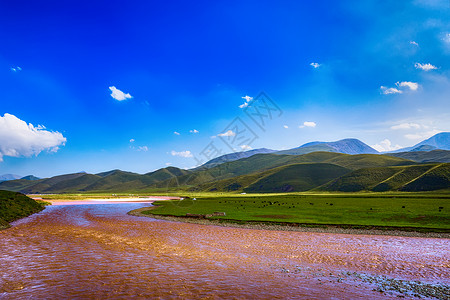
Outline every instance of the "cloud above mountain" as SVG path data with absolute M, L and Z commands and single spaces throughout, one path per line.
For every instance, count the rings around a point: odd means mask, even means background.
M 3 161 L 3 156 L 18 157 L 24 156 L 28 157 L 39 154 L 43 151 L 55 152 L 58 151 L 60 146 L 64 146 L 67 140 L 60 132 L 49 131 L 42 125 L 35 126 L 22 120 L 11 114 L 5 113 L 3 117 L 0 116 L 0 161 Z

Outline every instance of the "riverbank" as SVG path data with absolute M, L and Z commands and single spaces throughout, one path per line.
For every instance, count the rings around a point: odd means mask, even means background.
M 283 224 L 267 222 L 255 222 L 220 219 L 205 219 L 177 216 L 166 216 L 154 214 L 144 213 L 157 207 L 144 207 L 128 212 L 129 215 L 140 217 L 146 217 L 175 222 L 180 222 L 207 225 L 261 230 L 284 231 L 309 232 L 318 233 L 352 234 L 363 235 L 379 235 L 394 236 L 411 237 L 434 238 L 439 238 L 450 239 L 450 233 L 436 232 L 421 232 L 412 230 L 408 231 L 397 229 L 378 229 L 374 226 L 371 228 L 345 228 L 333 225 L 327 225 L 313 226 L 302 224 Z
M 42 201 L 40 202 L 36 201 L 20 193 L 1 190 L 0 193 L 0 230 L 9 228 L 10 224 L 9 223 L 14 221 L 28 216 L 41 211 L 45 208 L 46 203 Z

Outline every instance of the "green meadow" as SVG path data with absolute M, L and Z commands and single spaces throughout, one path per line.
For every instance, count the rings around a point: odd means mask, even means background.
M 209 218 L 237 222 L 246 222 L 250 221 L 299 224 L 308 226 L 337 225 L 344 227 L 395 227 L 401 229 L 415 229 L 450 232 L 450 194 L 446 193 L 348 193 L 344 194 L 308 193 L 301 194 L 224 194 L 220 195 L 202 194 L 193 194 L 183 200 L 159 201 L 154 203 L 157 207 L 143 213 L 170 216 L 186 216 L 186 214 L 195 214 L 204 215 L 216 212 L 225 212 L 227 216 L 214 216 Z

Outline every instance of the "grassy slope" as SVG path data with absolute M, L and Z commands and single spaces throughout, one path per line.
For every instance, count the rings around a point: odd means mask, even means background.
M 413 161 L 425 163 L 434 162 L 450 163 L 450 151 L 446 150 L 435 150 L 431 151 L 419 151 L 407 152 L 393 153 L 385 154 L 385 155 L 397 157 L 411 160 Z
M 278 192 L 305 191 L 311 189 L 347 173 L 352 170 L 330 164 L 325 164 L 317 163 L 313 164 L 303 163 L 284 166 L 248 175 L 243 175 L 235 177 L 201 185 L 192 189 L 199 191 L 222 191 L 226 192 L 233 191 L 260 192 Z
M 357 170 L 349 174 L 343 176 L 319 188 L 319 190 L 348 192 L 369 191 L 390 191 L 394 190 L 407 191 L 426 191 L 442 189 L 448 189 L 450 186 L 450 164 L 446 163 L 444 164 L 430 164 L 424 165 L 404 166 L 377 168 L 366 168 Z
M 43 206 L 34 200 L 20 193 L 13 192 L 7 191 L 0 191 L 0 228 L 5 228 L 9 226 L 8 223 L 21 218 L 25 217 L 42 210 Z
M 389 156 L 368 154 L 360 155 L 353 155 L 325 152 L 315 152 L 309 154 L 296 156 L 292 155 L 259 154 L 248 158 L 222 164 L 211 169 L 194 172 L 173 168 L 165 168 L 144 175 L 116 170 L 95 175 L 82 173 L 63 175 L 31 182 L 15 181 L 0 183 L 0 188 L 28 193 L 108 192 L 116 193 L 121 192 L 150 191 L 172 189 L 176 190 L 188 186 L 195 186 L 244 175 L 253 175 L 257 181 L 257 173 L 288 165 L 303 163 L 327 163 L 350 169 L 404 165 L 414 164 L 414 162 L 399 158 Z M 298 181 L 293 173 L 292 181 Z M 270 186 L 269 190 L 278 190 Z M 297 190 L 304 190 L 303 187 Z
M 416 164 L 414 162 L 400 158 L 381 155 L 367 154 L 355 155 L 327 152 L 316 152 L 303 155 L 287 155 L 265 154 L 258 154 L 251 157 L 223 164 L 207 170 L 196 172 L 186 176 L 182 176 L 178 178 L 179 185 L 197 185 L 220 180 L 227 179 L 243 175 L 252 175 L 258 172 L 266 171 L 275 168 L 293 164 L 304 163 L 329 163 L 354 170 L 361 168 L 374 167 L 379 167 Z
M 388 194 L 384 193 L 356 194 L 336 194 L 284 194 L 265 196 L 252 196 L 248 195 L 198 198 L 194 201 L 189 199 L 182 201 L 160 201 L 155 203 L 158 207 L 145 213 L 150 214 L 184 216 L 188 213 L 201 214 L 209 214 L 216 211 L 225 212 L 226 216 L 213 218 L 246 221 L 264 221 L 309 224 L 328 224 L 362 226 L 381 226 L 427 228 L 450 232 L 450 194 L 429 193 L 417 194 L 392 193 Z

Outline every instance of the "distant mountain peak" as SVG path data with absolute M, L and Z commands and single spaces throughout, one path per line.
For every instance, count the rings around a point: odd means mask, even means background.
M 429 138 L 417 144 L 412 147 L 413 149 L 418 147 L 426 145 L 429 146 L 436 148 L 434 149 L 450 150 L 450 132 L 442 132 L 437 134 L 436 134 Z
M 23 176 L 21 176 L 14 174 L 2 174 L 4 175 L 0 175 L 0 181 L 6 181 L 19 179 Z
M 357 139 L 353 138 L 348 138 L 333 142 L 323 142 L 317 141 L 304 144 L 299 147 L 293 149 L 281 151 L 277 152 L 277 154 L 288 154 L 295 155 L 304 154 L 312 152 L 319 151 L 335 152 L 347 154 L 378 154 L 379 152 L 361 141 Z
M 265 148 L 257 148 L 259 149 L 254 149 L 246 151 L 236 152 L 231 153 L 220 156 L 215 158 L 196 168 L 194 169 L 206 169 L 211 168 L 217 165 L 222 163 L 234 161 L 242 158 L 246 158 L 252 156 L 256 154 L 263 154 L 276 152 L 276 150 L 273 150 Z

